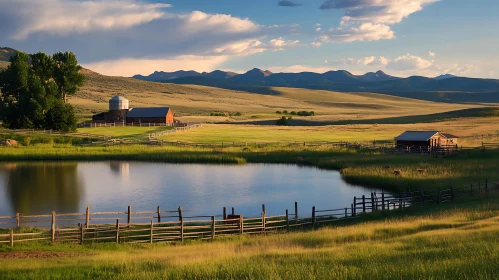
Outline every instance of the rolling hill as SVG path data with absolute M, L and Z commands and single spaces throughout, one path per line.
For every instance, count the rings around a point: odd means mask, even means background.
M 284 87 L 272 87 L 268 88 L 274 95 L 264 95 L 251 93 L 247 91 L 223 89 L 219 87 L 150 82 L 129 78 L 104 76 L 86 69 L 84 73 L 87 77 L 84 87 L 69 101 L 74 105 L 81 116 L 89 116 L 93 113 L 108 109 L 108 100 L 115 95 L 122 95 L 130 100 L 131 107 L 142 107 L 169 106 L 173 107 L 177 116 L 182 116 L 187 120 L 210 122 L 231 122 L 253 120 L 276 120 L 279 116 L 275 112 L 279 110 L 298 111 L 315 111 L 316 116 L 305 118 L 310 121 L 336 121 L 383 118 L 439 113 L 477 107 L 475 105 L 445 104 L 411 99 L 373 93 L 346 93 L 323 90 L 314 90 Z M 240 112 L 242 116 L 229 118 L 225 117 L 207 116 L 213 112 Z M 206 77 L 194 77 L 198 79 L 210 79 Z
M 345 70 L 331 71 L 322 74 L 309 72 L 295 73 L 274 73 L 255 68 L 243 74 L 237 74 L 217 70 L 218 75 L 210 75 L 210 73 L 198 73 L 194 71 L 182 71 L 170 73 L 163 72 L 159 75 L 155 73 L 149 76 L 134 76 L 135 79 L 182 84 L 192 84 L 218 87 L 227 89 L 242 90 L 266 94 L 279 94 L 271 89 L 273 87 L 284 87 L 347 92 L 374 92 L 409 98 L 432 101 L 454 103 L 499 103 L 499 80 L 458 77 L 449 74 L 431 78 L 416 76 L 402 78 L 391 76 L 381 71 L 367 73 L 363 75 L 354 75 Z

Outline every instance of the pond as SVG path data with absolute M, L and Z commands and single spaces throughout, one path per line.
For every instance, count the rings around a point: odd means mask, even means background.
M 25 215 L 50 214 L 53 210 L 57 213 L 84 213 L 87 205 L 91 205 L 92 212 L 99 211 L 127 211 L 127 206 L 131 204 L 133 211 L 155 211 L 158 205 L 163 210 L 174 210 L 181 206 L 196 215 L 221 215 L 224 205 L 230 212 L 231 207 L 235 207 L 235 213 L 255 217 L 260 216 L 262 204 L 266 205 L 268 215 L 283 215 L 287 209 L 294 213 L 294 201 L 298 202 L 300 216 L 311 216 L 312 205 L 322 209 L 328 209 L 349 207 L 354 196 L 368 195 L 376 190 L 350 185 L 343 181 L 339 172 L 294 165 L 262 164 L 228 165 L 178 164 L 110 161 L 112 162 L 40 162 L 0 163 L 0 216 L 12 216 L 18 213 Z

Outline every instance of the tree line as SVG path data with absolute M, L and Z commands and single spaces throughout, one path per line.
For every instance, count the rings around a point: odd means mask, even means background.
M 7 69 L 0 71 L 0 120 L 3 126 L 12 129 L 49 129 L 65 131 L 76 131 L 77 120 L 71 105 L 67 103 L 68 96 L 75 94 L 84 83 L 84 75 L 79 72 L 81 68 L 74 53 L 70 52 L 60 52 L 50 55 L 40 52 L 33 54 L 27 54 L 20 51 L 10 59 L 10 64 Z

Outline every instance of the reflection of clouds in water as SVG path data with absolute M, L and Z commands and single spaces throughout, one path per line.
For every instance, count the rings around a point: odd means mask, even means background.
M 78 178 L 85 178 L 84 185 L 86 196 L 79 195 L 80 213 L 89 203 L 94 211 L 125 211 L 128 205 L 132 206 L 133 211 L 153 211 L 158 205 L 163 210 L 173 210 L 180 206 L 188 210 L 197 210 L 193 214 L 212 215 L 221 214 L 223 206 L 236 208 L 236 212 L 252 216 L 258 216 L 261 210 L 261 204 L 266 204 L 269 215 L 276 214 L 283 214 L 286 208 L 292 210 L 294 201 L 298 201 L 301 215 L 310 215 L 311 207 L 316 206 L 320 209 L 349 206 L 354 196 L 369 195 L 369 190 L 350 186 L 344 182 L 338 172 L 321 170 L 311 167 L 299 167 L 295 165 L 267 165 L 263 164 L 229 165 L 173 164 L 137 162 L 87 162 L 78 164 Z M 65 182 L 71 182 L 66 177 Z

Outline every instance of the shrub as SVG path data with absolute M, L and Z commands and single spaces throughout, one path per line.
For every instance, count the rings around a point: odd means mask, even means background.
M 283 114 L 288 114 L 288 112 L 289 111 L 285 110 L 284 109 Z
M 243 115 L 239 112 L 234 112 L 236 113 L 232 113 L 232 116 L 239 116 Z
M 291 111 L 291 113 L 289 114 L 293 115 L 297 115 L 297 112 L 295 111 Z
M 210 113 L 210 116 L 227 116 L 226 113 L 222 112 L 214 112 Z
M 315 114 L 315 112 L 313 111 L 307 112 L 309 111 L 301 111 L 297 112 L 297 115 L 302 116 L 314 116 Z
M 57 102 L 47 113 L 45 118 L 46 128 L 48 129 L 57 130 L 61 131 L 68 132 L 76 131 L 77 125 L 77 120 L 73 108 L 70 104 L 66 104 L 61 102 Z
M 276 111 L 276 114 L 282 114 L 282 112 L 280 111 Z

